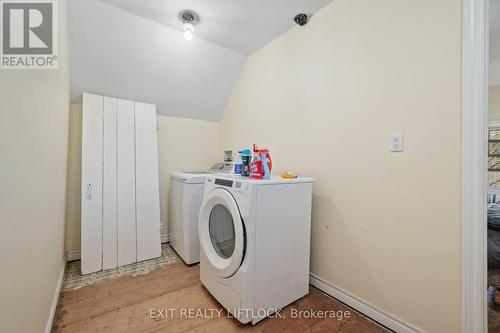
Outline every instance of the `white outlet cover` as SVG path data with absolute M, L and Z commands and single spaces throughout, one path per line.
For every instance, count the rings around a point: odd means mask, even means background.
M 403 152 L 404 150 L 404 135 L 400 133 L 396 134 L 391 135 L 391 152 Z

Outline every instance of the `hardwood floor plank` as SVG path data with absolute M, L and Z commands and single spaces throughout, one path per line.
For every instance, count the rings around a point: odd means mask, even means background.
M 59 304 L 53 332 L 61 333 L 120 332 L 146 333 L 183 332 L 205 333 L 218 332 L 228 333 L 235 332 L 261 333 L 290 332 L 336 332 L 351 333 L 362 332 L 379 333 L 388 331 L 363 317 L 331 297 L 312 287 L 309 294 L 280 311 L 280 316 L 265 319 L 254 326 L 241 324 L 236 319 L 227 317 L 227 313 L 203 286 L 199 280 L 199 266 L 189 267 L 182 263 L 155 270 L 147 274 L 133 277 L 129 276 L 103 282 L 73 290 L 63 292 Z M 315 317 L 305 317 L 312 310 L 339 311 L 350 311 L 352 318 L 339 320 L 335 318 L 324 319 Z M 164 312 L 155 318 L 150 317 L 150 309 L 174 309 L 171 313 Z M 208 310 L 204 313 L 193 312 L 193 318 L 186 318 L 187 312 L 182 313 L 180 309 Z M 212 312 L 219 310 L 220 314 Z
M 175 291 L 161 296 L 128 306 L 119 308 L 101 315 L 88 318 L 66 326 L 60 326 L 58 332 L 150 332 L 156 329 L 162 329 L 169 332 L 181 332 L 202 322 L 211 320 L 212 319 L 196 318 L 187 320 L 179 311 L 175 311 L 172 316 L 159 317 L 156 319 L 151 319 L 149 315 L 150 309 L 187 309 L 191 308 L 196 309 L 205 309 L 214 308 L 220 306 L 207 296 L 200 283 L 199 284 Z
M 348 333 L 381 333 L 388 332 L 388 330 L 372 322 L 361 316 L 356 314 L 356 315 L 347 320 L 338 322 L 330 321 L 326 320 L 317 322 L 317 323 L 304 332 L 311 333 L 331 332 Z
M 307 296 L 300 299 L 283 309 L 280 313 L 284 318 L 275 320 L 265 320 L 255 326 L 263 333 L 274 332 L 302 332 L 306 331 L 320 321 L 332 321 L 331 327 L 333 328 L 335 323 L 339 323 L 338 319 L 326 319 L 316 318 L 313 316 L 308 317 L 314 310 L 335 311 L 345 311 L 350 310 L 342 304 L 336 301 L 314 288 L 310 288 L 310 292 Z M 335 332 L 335 330 L 331 330 L 331 332 Z
M 241 324 L 237 320 L 233 319 L 223 318 L 215 319 L 208 322 L 203 325 L 196 326 L 189 330 L 183 332 L 196 333 L 207 333 L 220 332 L 229 333 L 242 332 L 246 332 L 250 333 L 259 332 L 256 326 L 246 325 Z M 155 333 L 165 332 L 163 331 L 157 331 Z
M 134 277 L 128 276 L 102 282 L 75 290 L 66 291 L 62 293 L 57 312 L 64 313 L 64 316 L 57 316 L 56 326 L 63 325 L 67 325 L 87 318 L 93 316 L 101 315 L 113 310 L 137 303 L 177 290 L 194 285 L 199 283 L 199 271 L 197 267 L 189 267 L 183 264 L 176 264 L 165 268 L 161 268 L 144 275 Z

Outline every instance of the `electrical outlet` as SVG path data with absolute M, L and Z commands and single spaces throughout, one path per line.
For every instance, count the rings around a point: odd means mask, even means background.
M 92 184 L 88 184 L 87 186 L 86 195 L 86 199 L 88 200 L 92 200 L 93 196 L 93 188 Z
M 401 134 L 393 134 L 391 137 L 391 152 L 403 152 L 404 150 L 404 135 L 400 133 Z

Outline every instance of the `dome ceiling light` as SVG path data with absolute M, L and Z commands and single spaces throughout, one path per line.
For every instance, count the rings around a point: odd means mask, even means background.
M 199 17 L 197 13 L 191 10 L 184 10 L 179 13 L 179 17 L 183 24 L 182 26 L 184 33 L 184 38 L 189 41 L 189 40 L 193 39 L 193 34 L 195 30 L 195 25 L 199 23 Z

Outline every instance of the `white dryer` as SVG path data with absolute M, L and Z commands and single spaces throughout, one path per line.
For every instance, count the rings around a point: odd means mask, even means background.
M 221 174 L 228 174 L 233 172 L 234 164 L 228 162 L 224 163 L 217 163 L 211 168 L 205 171 L 193 172 L 173 172 L 170 179 L 170 195 L 169 222 L 170 244 L 172 248 L 176 251 L 186 264 L 190 265 L 199 262 L 199 257 L 200 251 L 198 233 L 198 222 L 199 210 L 202 200 L 203 188 L 205 180 L 208 175 Z
M 286 180 L 275 178 L 268 180 L 253 180 L 239 177 L 210 176 L 206 179 L 199 219 L 199 233 L 201 250 L 200 259 L 200 279 L 209 292 L 235 317 L 241 322 L 254 324 L 287 305 L 309 293 L 309 263 L 312 187 L 313 179 L 305 178 Z

